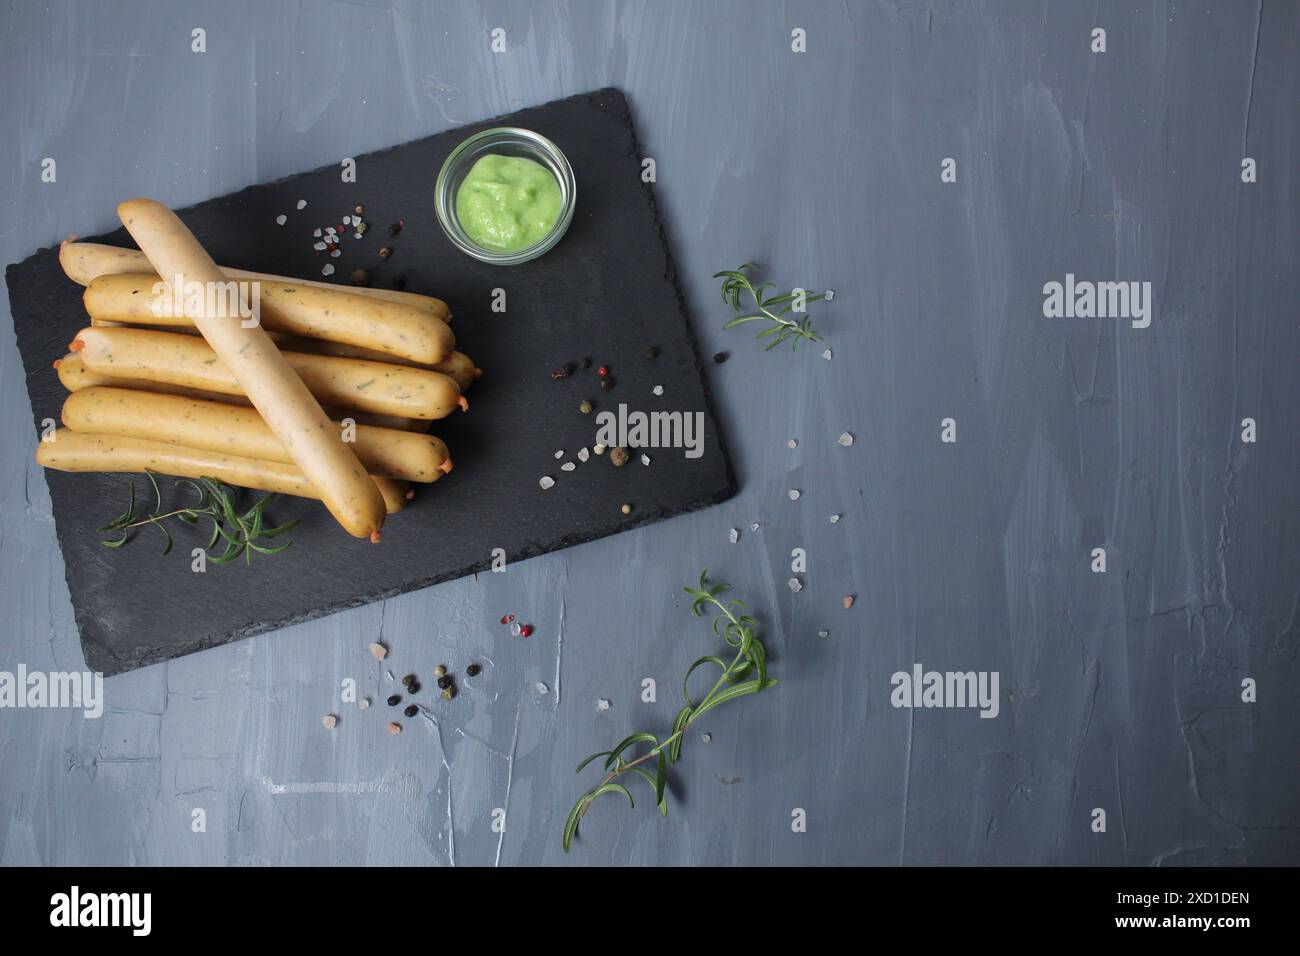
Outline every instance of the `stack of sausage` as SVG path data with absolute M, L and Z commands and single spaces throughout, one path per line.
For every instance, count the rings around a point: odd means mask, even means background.
M 37 463 L 64 471 L 152 472 L 190 478 L 208 477 L 241 487 L 320 499 L 349 534 L 377 541 L 386 514 L 400 510 L 411 495 L 409 482 L 434 482 L 452 469 L 445 442 L 424 432 L 432 421 L 469 406 L 461 392 L 481 373 L 467 356 L 456 351 L 444 301 L 401 291 L 340 287 L 218 267 L 172 211 L 149 199 L 122 202 L 118 214 L 142 251 L 71 241 L 62 244 L 59 258 L 68 276 L 87 288 L 83 297 L 92 324 L 79 332 L 55 368 L 71 394 L 62 411 L 63 426 L 37 448 Z M 238 281 L 245 290 L 260 286 L 258 324 L 214 309 L 212 296 L 185 297 L 173 294 L 174 276 L 212 288 Z

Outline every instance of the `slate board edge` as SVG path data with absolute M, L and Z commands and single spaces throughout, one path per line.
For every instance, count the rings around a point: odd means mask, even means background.
M 109 677 L 337 613 L 488 570 L 490 560 L 413 581 L 397 587 L 314 608 L 309 613 L 230 630 L 187 644 L 170 644 L 156 653 L 142 652 L 125 668 L 110 648 L 90 636 L 89 612 L 71 601 L 87 666 Z M 529 547 L 513 560 L 518 561 L 565 549 L 707 508 L 730 499 L 739 490 L 734 466 L 721 433 L 721 425 L 664 224 L 652 184 L 642 180 L 642 188 L 647 197 L 662 247 L 666 268 L 665 279 L 670 282 L 677 301 L 678 312 L 700 381 L 706 412 L 714 424 L 714 437 L 725 468 L 725 487 L 675 508 L 648 513 L 625 525 L 600 532 L 563 537 L 549 547 Z M 614 87 L 607 87 L 466 124 L 461 127 L 488 124 L 526 111 L 572 101 L 586 101 L 592 108 L 619 114 L 627 123 L 634 155 L 640 155 L 639 138 L 626 94 Z M 335 166 L 329 162 L 310 170 L 299 171 L 264 183 L 254 183 L 234 193 L 204 199 L 176 211 L 181 214 L 214 199 L 233 199 L 251 190 L 278 184 Z M 13 313 L 12 278 L 16 270 L 29 261 L 58 250 L 58 245 L 41 247 L 21 262 L 6 266 L 6 284 Z M 363 154 L 358 159 L 373 157 L 462 127 L 453 128 Z M 124 227 L 96 237 L 82 237 L 84 241 L 102 241 L 115 237 L 124 238 Z M 30 381 L 38 366 L 29 367 L 19 348 L 30 401 Z M 55 521 L 61 556 L 65 537 L 71 531 Z M 65 562 L 64 575 L 71 596 L 72 585 Z M 32 414 L 38 435 L 41 427 L 33 407 Z M 19 334 L 14 316 L 15 340 Z

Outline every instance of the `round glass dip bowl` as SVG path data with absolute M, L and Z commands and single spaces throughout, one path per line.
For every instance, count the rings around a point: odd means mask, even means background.
M 450 241 L 464 253 L 482 262 L 500 265 L 518 264 L 535 259 L 554 247 L 564 235 L 572 221 L 576 199 L 576 184 L 570 164 L 560 149 L 548 139 L 533 131 L 512 127 L 498 127 L 475 134 L 457 146 L 444 162 L 436 181 L 436 211 L 439 222 Z M 458 193 L 468 174 L 478 160 L 489 155 L 516 157 L 532 161 L 545 168 L 554 178 L 561 194 L 561 209 L 554 223 L 546 234 L 525 247 L 508 251 L 489 248 L 475 241 L 461 223 L 458 214 Z

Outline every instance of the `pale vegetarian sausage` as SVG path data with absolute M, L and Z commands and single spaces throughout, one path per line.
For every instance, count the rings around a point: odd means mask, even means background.
M 96 278 L 102 275 L 133 274 L 156 274 L 155 268 L 140 251 L 102 244 L 75 241 L 71 238 L 61 243 L 59 253 L 60 262 L 67 276 L 82 286 L 87 286 Z M 363 287 L 358 287 L 347 291 L 373 298 L 400 303 L 420 309 L 445 321 L 450 321 L 452 316 L 445 301 L 432 297 L 403 291 Z M 339 285 L 311 280 L 295 280 L 277 275 L 246 271 L 222 266 L 222 270 L 228 277 L 236 279 L 267 281 L 289 281 L 326 289 L 339 289 Z
M 264 329 L 370 349 L 379 354 L 431 365 L 446 360 L 454 350 L 455 339 L 447 323 L 421 309 L 404 304 L 370 298 L 340 289 L 324 289 L 289 280 L 276 281 L 256 280 L 260 307 L 259 319 Z M 186 315 L 183 298 L 179 312 L 170 291 L 160 290 L 158 276 L 151 274 L 124 274 L 99 276 L 86 287 L 82 300 L 91 319 L 135 325 L 193 327 L 193 319 Z
M 79 353 L 69 353 L 53 363 L 62 384 L 70 392 L 99 385 L 181 396 L 249 407 L 250 403 L 244 395 L 230 395 L 142 379 L 114 376 L 90 370 Z M 412 431 L 428 431 L 431 421 L 337 409 L 324 405 L 327 414 L 336 419 L 350 417 L 360 424 Z
M 423 420 L 441 419 L 458 407 L 469 408 L 454 380 L 439 372 L 355 359 L 290 352 L 278 353 L 319 403 L 339 408 Z M 70 346 L 91 371 L 117 377 L 147 380 L 230 395 L 247 394 L 247 390 L 205 341 L 195 336 L 117 327 L 92 327 L 81 330 Z
M 122 388 L 96 386 L 76 391 L 63 404 L 62 423 L 75 432 L 147 439 L 253 459 L 289 463 L 289 456 L 254 409 L 197 399 Z M 369 473 L 406 481 L 433 482 L 450 472 L 453 466 L 446 445 L 436 437 L 401 430 L 335 423 Z
M 150 440 L 109 435 L 82 434 L 61 427 L 53 433 L 52 440 L 38 443 L 36 462 L 43 467 L 70 472 L 114 472 L 129 473 L 150 471 L 159 474 L 192 479 L 207 477 L 234 486 L 307 498 L 320 499 L 315 487 L 295 465 L 247 458 Z M 395 513 L 403 508 L 410 495 L 406 483 L 377 476 L 371 480 L 386 512 Z
M 209 315 L 205 307 L 193 319 L 210 348 L 210 364 L 220 365 L 260 413 L 336 520 L 352 535 L 378 541 L 386 510 L 381 494 L 352 451 L 339 437 L 332 423 L 297 373 L 259 325 L 246 325 L 237 317 Z M 198 283 L 208 289 L 223 287 L 228 280 L 173 211 L 151 199 L 131 199 L 117 206 L 121 221 L 160 276 L 168 282 Z M 100 329 L 100 334 L 133 330 Z M 143 331 L 140 335 L 162 335 Z

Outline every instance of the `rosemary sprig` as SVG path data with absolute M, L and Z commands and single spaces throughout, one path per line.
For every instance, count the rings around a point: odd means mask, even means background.
M 747 605 L 738 599 L 718 600 L 731 586 L 722 583 L 709 585 L 706 568 L 696 588 L 683 588 L 694 599 L 690 610 L 696 617 L 703 616 L 705 607 L 711 605 L 719 611 L 713 622 L 713 632 L 736 651 L 730 664 L 721 656 L 707 655 L 698 659 L 688 668 L 683 683 L 684 706 L 678 711 L 670 734 L 662 739 L 647 731 L 632 733 L 610 750 L 594 754 L 584 759 L 577 767 L 578 772 L 603 756 L 605 775 L 596 787 L 581 796 L 568 815 L 563 833 L 563 849 L 569 852 L 581 820 L 594 800 L 607 793 L 622 793 L 635 806 L 631 791 L 616 780 L 625 773 L 633 773 L 644 779 L 654 792 L 655 801 L 662 815 L 667 816 L 667 765 L 679 759 L 685 733 L 699 718 L 721 704 L 774 686 L 779 682 L 768 674 L 764 647 L 755 635 L 756 622 L 747 612 Z M 706 664 L 718 666 L 722 672 L 707 694 L 697 703 L 692 700 L 689 689 L 690 678 L 697 669 Z M 650 749 L 633 759 L 626 759 L 624 755 L 637 744 L 648 744 Z M 656 762 L 654 774 L 641 765 L 652 760 Z
M 223 565 L 242 556 L 251 564 L 251 553 L 276 554 L 288 550 L 292 542 L 272 546 L 260 543 L 290 531 L 298 524 L 297 520 L 278 526 L 265 526 L 265 509 L 274 498 L 274 494 L 265 495 L 242 514 L 237 508 L 240 490 L 206 477 L 177 480 L 177 486 L 188 486 L 198 496 L 195 504 L 163 511 L 162 497 L 155 474 L 145 471 L 154 495 L 155 506 L 147 511 L 137 501 L 133 481 L 127 510 L 97 531 L 116 536 L 100 540 L 106 548 L 120 548 L 129 541 L 137 528 L 149 525 L 159 528 L 165 539 L 164 556 L 172 550 L 173 537 L 163 522 L 172 518 L 195 527 L 205 518 L 212 522 L 212 532 L 204 550 L 209 551 L 220 541 L 224 542 L 224 551 L 219 555 L 209 555 L 208 560 Z
M 729 304 L 735 312 L 741 313 L 745 307 L 741 300 L 742 294 L 748 294 L 758 312 L 739 315 L 723 324 L 723 328 L 729 330 L 745 323 L 759 321 L 770 323 L 769 327 L 758 333 L 757 339 L 774 337 L 765 349 L 770 351 L 789 339 L 793 350 L 803 340 L 814 342 L 822 340 L 822 336 L 812 328 L 812 318 L 806 315 L 801 319 L 786 318 L 794 311 L 797 300 L 800 306 L 824 300 L 826 293 L 791 292 L 764 298 L 767 290 L 777 288 L 776 284 L 769 282 L 754 286 L 746 273 L 755 267 L 755 263 L 746 263 L 734 270 L 727 270 L 715 273 L 713 277 L 723 279 L 721 290 L 723 301 Z

